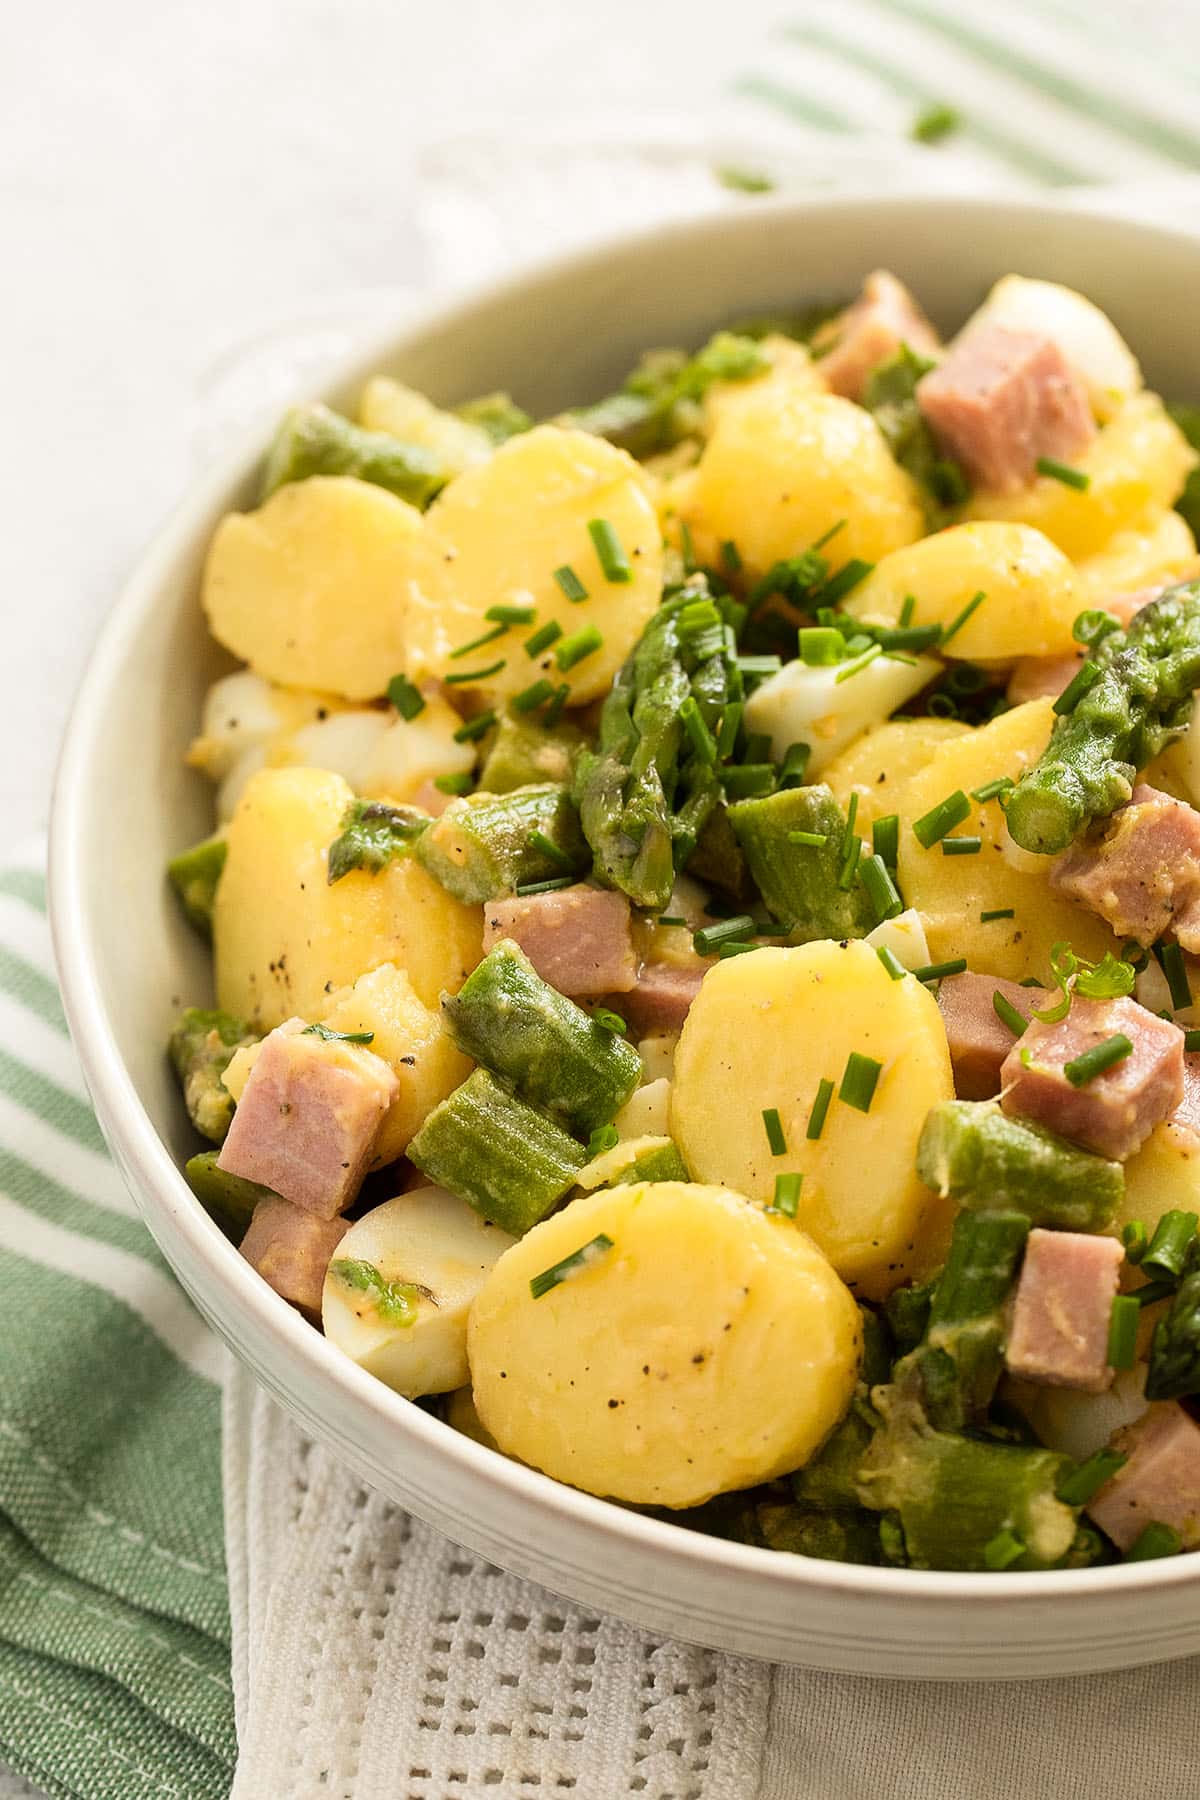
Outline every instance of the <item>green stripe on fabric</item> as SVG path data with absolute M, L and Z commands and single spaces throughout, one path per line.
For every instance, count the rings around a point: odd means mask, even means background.
M 54 1129 L 87 1149 L 107 1156 L 107 1150 L 93 1111 L 87 1103 L 11 1055 L 0 1046 L 0 1091 L 36 1115 Z
M 1200 168 L 1200 137 L 1175 126 L 1157 116 L 1036 60 L 1003 40 L 984 34 L 965 23 L 960 13 L 948 17 L 916 0 L 876 0 L 877 4 L 903 16 L 915 19 L 948 41 L 966 49 L 989 66 L 1015 76 L 1056 101 L 1189 168 Z
M 972 114 L 966 114 L 960 127 L 960 135 L 988 152 L 1003 158 L 1014 168 L 1050 185 L 1075 185 L 1090 179 L 1089 171 L 1063 163 L 1022 137 L 1014 136 Z M 945 97 L 884 58 L 815 24 L 785 27 L 782 34 L 795 43 L 811 43 L 867 72 L 896 93 L 919 105 L 930 105 Z
M 0 943 L 0 989 L 50 1025 L 66 1035 L 68 1030 L 57 988 L 53 980 L 9 948 Z
M 761 100 L 796 120 L 833 132 L 848 133 L 853 128 L 850 119 L 844 114 L 836 111 L 815 100 L 809 95 L 764 76 L 748 75 L 738 80 L 734 88 L 735 92 L 750 98 Z
M 21 1206 L 59 1226 L 140 1258 L 156 1269 L 169 1274 L 168 1267 L 145 1228 L 138 1219 L 115 1212 L 97 1204 L 54 1180 L 0 1144 L 0 1194 L 6 1193 Z
M 5 895 L 22 901 L 44 915 L 47 909 L 45 877 L 32 870 L 10 869 L 0 872 L 0 895 Z

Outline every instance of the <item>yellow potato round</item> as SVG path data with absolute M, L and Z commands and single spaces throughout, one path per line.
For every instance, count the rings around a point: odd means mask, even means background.
M 762 339 L 760 348 L 770 360 L 770 366 L 761 374 L 747 380 L 715 382 L 709 389 L 703 403 L 702 413 L 704 434 L 708 438 L 724 422 L 735 417 L 748 403 L 753 409 L 766 395 L 784 400 L 803 399 L 828 392 L 828 386 L 807 348 L 795 340 L 773 333 Z
M 442 676 L 503 661 L 503 667 L 475 685 L 489 703 L 511 697 L 541 677 L 570 686 L 570 704 L 581 704 L 602 695 L 660 601 L 663 545 L 649 483 L 633 459 L 604 440 L 581 431 L 545 426 L 509 440 L 488 462 L 455 478 L 428 510 L 421 562 L 409 587 L 409 672 Z M 522 647 L 532 628 L 515 627 L 464 662 L 450 653 L 490 629 L 484 613 L 498 602 L 533 605 L 539 627 L 557 621 L 565 638 L 594 626 L 602 635 L 602 646 L 564 672 L 559 669 L 555 645 L 531 660 Z M 597 518 L 610 522 L 632 568 L 632 580 L 617 584 L 606 579 L 587 528 Z M 586 601 L 570 602 L 554 578 L 554 570 L 569 564 L 589 592 Z
M 1041 530 L 1072 558 L 1079 559 L 1099 552 L 1115 532 L 1131 526 L 1151 509 L 1167 509 L 1175 503 L 1197 458 L 1155 394 L 1141 392 L 1131 397 L 1073 464 L 1091 479 L 1085 492 L 1048 477 L 1039 477 L 1026 491 L 1011 495 L 975 493 L 964 508 L 969 518 L 1020 521 Z
M 1136 1220 L 1144 1222 L 1151 1236 L 1161 1216 L 1172 1209 L 1200 1212 L 1200 1136 L 1184 1126 L 1163 1122 L 1156 1126 L 1139 1151 L 1125 1163 L 1125 1193 L 1111 1228 L 1117 1235 L 1126 1223 Z
M 1193 576 L 1197 560 L 1197 545 L 1188 524 L 1178 512 L 1155 509 L 1131 527 L 1115 533 L 1102 550 L 1078 562 L 1077 572 L 1089 605 L 1102 605 L 1112 596 Z
M 456 473 L 486 460 L 492 452 L 491 442 L 484 430 L 451 412 L 440 409 L 422 394 L 386 376 L 374 376 L 366 383 L 360 398 L 359 421 L 366 429 L 387 433 L 405 442 L 419 445 L 436 453 L 444 467 Z
M 471 1310 L 468 1350 L 477 1415 L 502 1450 L 575 1487 L 628 1502 L 680 1508 L 784 1474 L 807 1461 L 842 1416 L 853 1394 L 862 1342 L 858 1308 L 815 1245 L 790 1221 L 769 1218 L 737 1194 L 718 1187 L 663 1181 L 588 1194 L 535 1227 L 497 1262 Z M 530 1279 L 603 1233 L 612 1243 L 576 1273 L 535 1301 Z
M 291 687 L 331 690 L 352 700 L 378 697 L 405 661 L 404 596 L 410 553 L 422 534 L 422 514 L 382 488 L 352 478 L 320 476 L 282 486 L 254 513 L 225 515 L 213 537 L 203 573 L 202 601 L 213 636 L 262 676 Z
M 1050 700 L 1037 700 L 1015 708 L 982 727 L 933 751 L 925 769 L 912 778 L 905 790 L 900 829 L 899 874 L 901 893 L 922 916 L 933 961 L 965 956 L 971 969 L 1015 980 L 1048 978 L 1050 953 L 1055 942 L 1068 939 L 1080 955 L 1097 959 L 1118 943 L 1098 918 L 1057 894 L 1049 886 L 1050 859 L 1021 851 L 1010 841 L 998 800 L 972 804 L 970 814 L 954 832 L 983 838 L 981 851 L 975 855 L 946 856 L 939 843 L 927 851 L 912 832 L 912 823 L 960 788 L 966 795 L 1003 775 L 1015 780 L 1035 762 L 1048 741 L 1054 717 Z M 1014 918 L 981 921 L 980 914 L 1012 907 Z
M 672 1135 L 696 1179 L 722 1183 L 769 1203 L 779 1171 L 802 1172 L 798 1219 L 848 1284 L 874 1300 L 938 1265 L 946 1249 L 948 1210 L 918 1179 L 915 1168 L 917 1140 L 928 1109 L 954 1095 L 945 1031 L 936 1002 L 921 983 L 891 979 L 869 945 L 823 941 L 791 949 L 769 948 L 713 967 L 688 1014 L 677 1050 L 671 1109 Z M 884 1065 L 868 1114 L 834 1098 L 819 1140 L 806 1138 L 806 1127 L 822 1078 L 840 1084 L 849 1056 L 856 1050 Z M 762 1108 L 777 1108 L 787 1143 L 786 1156 L 773 1156 L 763 1124 Z
M 250 781 L 229 826 L 227 857 L 214 908 L 214 949 L 219 1005 L 268 1029 L 297 1014 L 314 1021 L 323 1018 L 331 994 L 386 962 L 404 969 L 424 1006 L 436 1009 L 441 989 L 456 991 L 481 956 L 482 911 L 456 901 L 410 856 L 401 856 L 376 875 L 358 869 L 331 886 L 327 879 L 327 854 L 354 794 L 341 776 L 312 768 L 263 770 Z
M 948 657 L 993 663 L 1024 655 L 1055 655 L 1075 648 L 1070 627 L 1085 603 L 1073 565 L 1042 533 L 1022 524 L 987 522 L 952 526 L 884 558 L 843 604 L 853 618 L 896 624 L 907 595 L 917 599 L 911 623 L 951 625 L 980 591 L 986 597 L 944 648 Z
M 920 716 L 914 719 L 890 721 L 861 736 L 825 768 L 821 778 L 831 789 L 844 810 L 854 792 L 859 794 L 857 825 L 861 834 L 879 818 L 903 809 L 906 784 L 925 767 L 934 751 L 951 739 L 967 735 L 972 728 L 962 721 Z
M 718 555 L 721 542 L 735 542 L 749 582 L 765 574 L 776 561 L 799 553 L 841 520 L 846 521 L 829 546 L 829 555 L 837 566 L 857 557 L 873 562 L 920 537 L 925 525 L 917 490 L 909 475 L 896 464 L 871 416 L 852 402 L 832 395 L 801 392 L 765 381 L 752 386 L 717 423 L 679 508 L 705 557 Z

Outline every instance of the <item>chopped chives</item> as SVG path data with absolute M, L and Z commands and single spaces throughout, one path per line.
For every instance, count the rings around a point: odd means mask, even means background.
M 791 1218 L 796 1218 L 803 1174 L 792 1172 L 778 1174 L 775 1179 L 773 1203 L 775 1210 Z
M 1036 459 L 1035 467 L 1038 474 L 1055 480 L 1080 492 L 1086 492 L 1090 485 L 1090 475 L 1084 471 L 1074 468 L 1055 459 L 1043 456 Z
M 799 655 L 807 666 L 833 665 L 841 661 L 845 654 L 845 640 L 841 632 L 834 627 L 815 626 L 800 628 L 798 632 Z
M 563 639 L 555 648 L 555 659 L 560 670 L 565 672 L 602 647 L 603 635 L 595 625 L 591 625 Z
M 932 623 L 924 626 L 905 625 L 894 627 L 875 627 L 876 640 L 885 651 L 892 652 L 907 650 L 919 651 L 937 644 L 942 634 L 941 624 Z
M 342 1032 L 332 1029 L 321 1023 L 314 1023 L 305 1026 L 301 1035 L 314 1035 L 325 1041 L 334 1042 L 341 1042 L 358 1045 L 370 1045 L 374 1040 L 375 1032 L 371 1029 L 354 1032 Z
M 874 570 L 875 564 L 860 558 L 853 558 L 825 582 L 818 594 L 821 604 L 832 606 L 863 581 Z
M 739 672 L 744 675 L 769 677 L 779 672 L 782 667 L 782 658 L 777 654 L 759 654 L 757 655 L 738 655 L 735 659 L 735 665 Z
M 837 882 L 838 888 L 843 891 L 849 891 L 857 875 L 859 863 L 864 845 L 863 840 L 855 835 L 848 850 L 844 854 Z
M 506 667 L 506 659 L 502 658 L 494 663 L 478 669 L 447 674 L 443 678 L 446 685 L 471 685 L 498 673 Z
M 811 745 L 804 742 L 795 742 L 787 748 L 780 768 L 778 786 L 784 788 L 802 785 L 811 755 Z
M 1100 665 L 1089 661 L 1084 661 L 1063 692 L 1053 701 L 1053 712 L 1059 716 L 1064 716 L 1072 712 L 1078 702 L 1101 677 L 1102 671 Z
M 717 754 L 723 760 L 731 756 L 735 748 L 745 703 L 739 701 L 729 701 L 722 710 L 717 733 Z
M 718 946 L 717 951 L 718 958 L 722 960 L 761 949 L 763 946 L 753 942 L 739 940 L 722 943 Z
M 884 860 L 876 853 L 860 863 L 858 874 L 873 910 L 877 925 L 903 911 L 903 902 Z
M 966 605 L 954 621 L 943 631 L 940 646 L 944 647 L 957 632 L 962 629 L 985 599 L 985 591 L 979 590 Z
M 460 796 L 470 792 L 474 784 L 473 776 L 468 773 L 453 773 L 440 775 L 434 778 L 434 785 L 440 792 L 453 796 Z
M 625 584 L 632 580 L 632 568 L 613 526 L 605 519 L 594 519 L 588 522 L 588 531 L 605 577 L 612 583 Z
M 913 823 L 912 831 L 924 848 L 930 849 L 970 815 L 970 803 L 961 789 L 948 796 L 920 818 Z
M 958 958 L 922 966 L 912 972 L 917 980 L 925 983 L 965 972 L 967 965 L 966 958 Z
M 775 786 L 775 766 L 769 763 L 747 764 L 724 767 L 721 773 L 721 778 L 728 796 L 734 799 L 763 797 L 771 793 Z
M 739 573 L 742 567 L 742 559 L 733 540 L 725 540 L 720 547 L 720 554 L 723 565 L 730 574 Z
M 531 847 L 535 848 L 562 868 L 570 869 L 574 867 L 572 860 L 556 843 L 540 830 L 534 830 L 530 833 L 528 841 Z
M 1106 1482 L 1125 1465 L 1128 1459 L 1124 1454 L 1107 1448 L 1102 1448 L 1080 1463 L 1059 1482 L 1056 1492 L 1059 1500 L 1068 1505 L 1079 1507 L 1086 1505 Z
M 1183 1547 L 1180 1533 L 1169 1524 L 1162 1521 L 1150 1521 L 1125 1554 L 1124 1562 L 1136 1562 L 1144 1560 L 1153 1560 L 1179 1554 Z
M 1015 909 L 1010 907 L 982 911 L 979 916 L 981 924 L 1004 919 L 1012 919 L 1015 915 Z
M 1185 1053 L 1200 1051 L 1200 1029 L 1187 1029 L 1184 1034 L 1184 1047 Z
M 908 971 L 887 945 L 876 946 L 876 955 L 893 981 L 904 977 Z
M 997 989 L 993 992 L 992 1002 L 994 1011 L 998 1017 L 1017 1037 L 1021 1037 L 1028 1028 L 1028 1022 L 1001 990 Z
M 875 1059 L 853 1050 L 849 1055 L 838 1093 L 840 1101 L 864 1113 L 869 1112 L 883 1065 Z
M 695 754 L 702 762 L 711 765 L 717 760 L 718 746 L 703 718 L 695 697 L 689 695 L 679 708 L 679 716 Z
M 1063 1072 L 1073 1087 L 1080 1088 L 1133 1053 L 1133 1043 L 1125 1033 L 1116 1033 L 1065 1063 Z
M 553 570 L 553 578 L 567 599 L 573 603 L 580 603 L 588 597 L 588 591 L 570 564 L 565 564 Z
M 456 660 L 478 649 L 504 635 L 508 627 L 502 623 L 497 623 L 494 628 L 484 633 L 472 640 L 457 647 L 449 653 L 450 660 Z
M 1115 1370 L 1131 1369 L 1134 1363 L 1140 1311 L 1139 1302 L 1131 1295 L 1118 1295 L 1112 1303 L 1106 1353 L 1107 1364 Z
M 548 728 L 556 725 L 561 717 L 567 701 L 570 696 L 570 685 L 562 682 L 555 691 L 553 698 L 547 708 L 543 718 L 543 722 Z
M 957 836 L 946 836 L 941 841 L 941 848 L 943 855 L 950 856 L 979 854 L 982 847 L 981 837 L 974 835 L 961 835 Z
M 1178 1283 L 1169 1278 L 1162 1278 L 1156 1281 L 1148 1282 L 1133 1291 L 1132 1296 L 1138 1303 L 1140 1308 L 1151 1305 L 1174 1294 Z
M 880 643 L 872 643 L 870 647 L 840 669 L 835 677 L 835 685 L 841 684 L 864 669 L 884 652 Z
M 830 1104 L 834 1093 L 834 1081 L 821 1077 L 806 1128 L 806 1138 L 810 1141 L 817 1141 L 821 1136 Z
M 562 634 L 562 626 L 558 621 L 548 620 L 527 638 L 524 643 L 525 654 L 528 658 L 533 659 L 557 640 Z
M 1079 613 L 1072 624 L 1072 636 L 1078 642 L 1091 648 L 1111 633 L 1122 629 L 1119 619 L 1108 610 L 1092 608 Z
M 753 936 L 756 929 L 756 922 L 750 915 L 740 914 L 699 929 L 693 934 L 693 945 L 699 955 L 713 954 L 721 944 L 737 939 L 745 939 Z
M 911 625 L 915 612 L 917 602 L 916 596 L 911 593 L 905 596 L 900 611 L 898 623 L 901 628 L 907 628 Z
M 1141 1265 L 1144 1273 L 1151 1275 L 1167 1275 L 1177 1278 L 1181 1273 L 1188 1248 L 1195 1235 L 1198 1221 L 1198 1213 L 1171 1208 L 1160 1217 Z
M 619 1035 L 624 1035 L 627 1030 L 627 1022 L 623 1016 L 612 1010 L 604 1007 L 596 1007 L 592 1014 L 593 1019 L 604 1029 Z
M 426 701 L 416 686 L 404 673 L 393 676 L 387 687 L 387 698 L 405 720 L 410 721 L 417 717 L 425 708 Z
M 978 788 L 971 791 L 971 798 L 978 802 L 983 803 L 998 797 L 1011 789 L 1015 785 L 1012 778 L 1007 776 L 1001 776 L 990 781 Z
M 762 1110 L 762 1119 L 769 1147 L 773 1156 L 785 1155 L 787 1151 L 787 1144 L 778 1109 L 770 1108 Z
M 983 1546 L 982 1559 L 986 1568 L 993 1571 L 1001 1571 L 1016 1561 L 1025 1553 L 1026 1545 L 1020 1537 L 1009 1529 L 1004 1528 L 994 1536 Z
M 1179 1011 L 1191 1005 L 1193 998 L 1181 947 L 1176 942 L 1154 947 L 1167 982 L 1173 1007 Z
M 874 853 L 881 858 L 891 872 L 895 872 L 898 861 L 899 820 L 898 815 L 892 814 L 876 819 L 872 825 L 872 845 Z
M 484 736 L 496 723 L 496 715 L 494 709 L 489 709 L 466 721 L 453 733 L 454 741 L 462 743 L 476 741 Z
M 799 829 L 788 831 L 786 835 L 789 843 L 813 847 L 821 847 L 825 845 L 829 834 Z
M 849 850 L 855 831 L 860 798 L 858 790 L 854 789 L 851 793 L 846 815 L 846 819 L 842 842 L 843 854 Z
M 488 608 L 484 614 L 485 619 L 505 625 L 519 625 L 532 623 L 537 615 L 533 604 L 520 604 L 498 603 Z
M 695 572 L 697 566 L 693 538 L 690 527 L 686 520 L 680 519 L 679 524 L 680 547 L 685 575 Z
M 569 1255 L 532 1278 L 529 1285 L 532 1298 L 536 1300 L 542 1297 L 552 1289 L 577 1274 L 614 1247 L 613 1241 L 607 1234 L 601 1233 Z
M 770 735 L 765 733 L 754 733 L 747 737 L 742 761 L 746 764 L 762 764 L 771 761 L 772 741 Z
M 555 691 L 553 684 L 547 679 L 543 677 L 533 683 L 514 696 L 511 702 L 512 709 L 521 713 L 532 711 L 552 698 Z
M 559 890 L 574 885 L 577 878 L 572 874 L 537 882 L 518 884 L 515 890 L 517 896 L 526 897 Z
M 1124 1246 L 1127 1260 L 1136 1266 L 1142 1262 L 1148 1247 L 1148 1235 L 1145 1223 L 1140 1220 L 1131 1220 L 1122 1227 L 1122 1242 Z
M 609 1123 L 595 1129 L 590 1135 L 587 1146 L 588 1158 L 594 1158 L 615 1148 L 620 1141 L 620 1135 L 616 1125 Z

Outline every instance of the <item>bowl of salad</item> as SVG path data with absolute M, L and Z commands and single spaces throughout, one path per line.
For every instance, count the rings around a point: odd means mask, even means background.
M 1114 1668 L 1200 1649 L 1200 768 L 1191 727 L 1200 675 L 1200 374 L 1178 294 L 1200 268 L 1195 238 L 1041 204 L 930 199 L 766 203 L 603 247 L 505 283 L 374 348 L 209 478 L 155 541 L 113 612 L 80 694 L 61 764 L 52 841 L 52 911 L 67 1008 L 102 1124 L 159 1244 L 204 1314 L 299 1421 L 371 1481 L 461 1542 L 563 1594 L 699 1642 L 855 1672 L 976 1678 Z

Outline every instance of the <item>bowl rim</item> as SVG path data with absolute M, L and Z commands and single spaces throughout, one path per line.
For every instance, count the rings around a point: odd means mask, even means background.
M 400 1396 L 338 1351 L 262 1280 L 199 1205 L 137 1094 L 104 1004 L 88 913 L 80 832 L 90 746 L 101 736 L 124 652 L 201 520 L 229 497 L 263 455 L 263 428 L 256 427 L 188 488 L 145 547 L 101 623 L 69 714 L 54 781 L 49 836 L 48 909 L 64 1008 L 92 1101 L 113 1151 L 153 1236 L 156 1211 L 167 1212 L 197 1261 L 206 1264 L 230 1306 L 223 1333 L 237 1356 L 236 1314 L 250 1313 L 277 1357 L 298 1362 L 320 1400 L 315 1416 L 335 1410 L 339 1394 L 370 1411 L 401 1441 L 409 1434 L 421 1442 L 434 1463 L 443 1459 L 483 1493 L 498 1487 L 525 1510 L 531 1541 L 539 1513 L 587 1532 L 602 1549 L 641 1549 L 682 1567 L 702 1561 L 757 1587 L 765 1580 L 796 1590 L 931 1602 L 954 1600 L 1006 1606 L 1177 1586 L 1200 1579 L 1200 1551 L 1151 1562 L 1044 1571 L 980 1573 L 881 1567 L 788 1555 L 711 1536 L 585 1493 L 478 1443 Z M 729 230 L 750 212 L 728 209 L 607 235 L 585 247 L 529 263 L 448 299 L 434 297 L 355 349 L 296 396 L 296 403 L 328 397 L 400 358 L 424 334 L 469 331 L 475 319 L 554 278 L 586 279 L 613 255 Z M 1200 246 L 1200 229 L 1144 221 L 1119 207 L 1097 215 L 1060 198 L 930 193 L 919 190 L 755 199 L 754 219 L 839 214 L 851 217 L 907 208 L 932 214 L 1009 216 L 1012 222 L 1091 218 L 1098 233 L 1115 224 L 1125 234 Z

